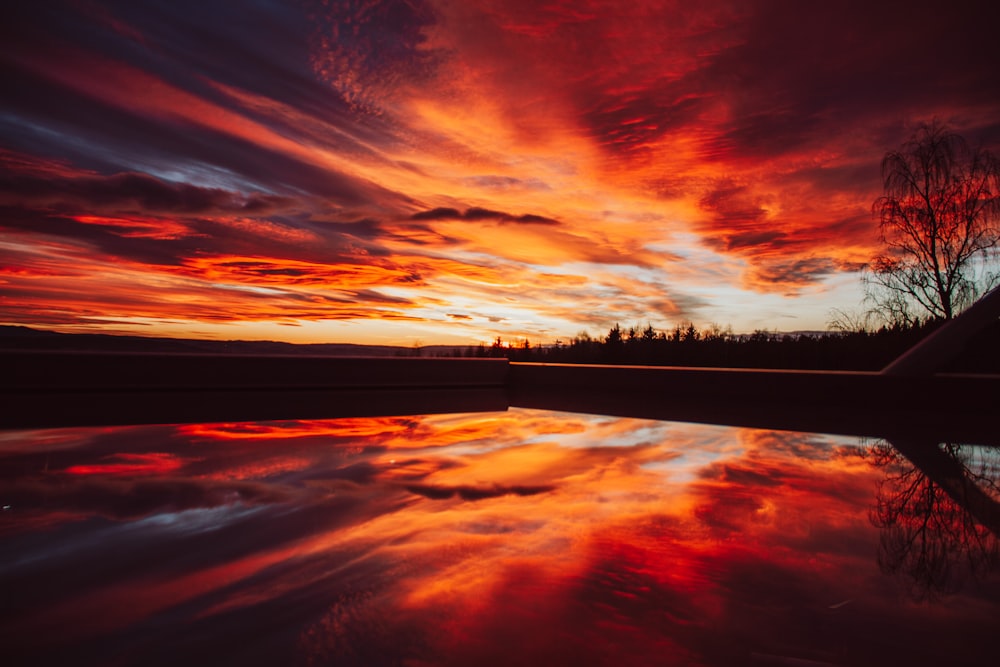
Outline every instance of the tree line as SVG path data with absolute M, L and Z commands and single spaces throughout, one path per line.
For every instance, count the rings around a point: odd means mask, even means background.
M 458 350 L 455 356 L 472 357 L 504 357 L 514 361 L 555 363 L 607 364 L 834 370 L 879 370 L 942 324 L 940 319 L 927 319 L 881 326 L 877 329 L 794 334 L 757 331 L 750 334 L 734 334 L 731 329 L 714 326 L 700 330 L 690 323 L 660 332 L 652 326 L 623 328 L 616 324 L 600 339 L 583 332 L 567 342 L 557 341 L 552 345 L 533 346 L 528 339 L 505 341 L 499 336 L 489 345 L 483 344 Z M 954 370 L 979 371 L 985 368 L 1000 369 L 1000 359 L 996 349 L 1000 327 L 994 326 L 977 338 L 955 364 Z

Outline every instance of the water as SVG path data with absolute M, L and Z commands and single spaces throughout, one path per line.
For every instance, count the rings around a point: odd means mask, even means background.
M 72 429 L 0 433 L 0 640 L 7 664 L 62 664 L 521 665 L 770 665 L 981 664 L 993 656 L 1000 611 L 1000 586 L 989 559 L 996 536 L 965 520 L 945 494 L 904 493 L 921 476 L 902 460 L 880 460 L 854 439 L 524 410 L 494 413 L 318 421 Z M 990 458 L 975 450 L 976 469 L 990 478 Z M 900 536 L 924 551 L 897 554 Z M 921 517 L 939 531 L 913 532 Z M 879 509 L 897 508 L 892 522 Z

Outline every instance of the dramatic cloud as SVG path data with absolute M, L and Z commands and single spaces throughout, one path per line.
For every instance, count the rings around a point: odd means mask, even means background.
M 628 321 L 667 327 L 683 321 L 732 323 L 737 330 L 776 327 L 796 317 L 796 328 L 820 328 L 831 308 L 854 306 L 853 277 L 878 244 L 869 204 L 879 193 L 879 158 L 906 138 L 916 122 L 938 117 L 977 143 L 1000 144 L 1000 66 L 989 23 L 975 2 L 932 6 L 853 0 L 821 6 L 787 0 L 687 3 L 674 0 L 550 2 L 469 1 L 259 2 L 248 8 L 217 0 L 190 5 L 59 1 L 14 6 L 0 29 L 5 46 L 0 65 L 7 91 L 0 106 L 0 207 L 3 322 L 78 331 L 115 330 L 200 336 L 389 342 L 474 342 L 501 336 L 549 340 Z M 86 298 L 71 282 L 79 276 L 88 285 Z
M 517 216 L 508 213 L 475 207 L 468 209 L 463 213 L 453 208 L 442 207 L 416 213 L 410 217 L 414 220 L 458 220 L 462 219 L 471 221 L 494 220 L 504 222 L 511 222 L 527 224 L 534 224 L 557 225 L 558 221 L 535 214 L 524 214 Z
M 458 497 L 464 500 L 479 500 L 509 495 L 526 496 L 531 496 L 552 491 L 554 487 L 538 486 L 505 486 L 495 485 L 491 487 L 481 487 L 465 486 L 449 487 L 429 485 L 407 485 L 405 488 L 412 493 L 432 499 L 440 500 Z

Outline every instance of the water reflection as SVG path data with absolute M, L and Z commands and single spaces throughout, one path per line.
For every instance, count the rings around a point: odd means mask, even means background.
M 994 579 L 956 586 L 947 605 L 912 604 L 878 568 L 879 530 L 868 521 L 878 482 L 884 475 L 853 441 L 820 436 L 519 410 L 502 413 L 261 423 L 56 430 L 0 434 L 0 535 L 0 645 L 14 648 L 27 664 L 175 664 L 181 661 L 262 664 L 615 664 L 872 664 L 889 662 L 975 664 L 991 652 L 1000 599 Z
M 960 590 L 968 579 L 981 580 L 994 573 L 1000 561 L 1000 454 L 996 448 L 948 443 L 919 447 L 911 443 L 890 444 L 884 440 L 868 445 L 867 455 L 874 465 L 885 470 L 885 478 L 879 482 L 876 503 L 871 513 L 872 523 L 881 529 L 878 560 L 883 572 L 900 575 L 910 586 L 910 592 L 918 599 L 933 598 Z

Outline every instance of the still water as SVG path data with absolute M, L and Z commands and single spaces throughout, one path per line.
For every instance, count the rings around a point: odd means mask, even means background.
M 0 432 L 0 638 L 5 664 L 134 665 L 216 664 L 361 665 L 792 665 L 989 664 L 995 656 L 1000 614 L 1000 584 L 994 571 L 997 539 L 904 460 L 855 439 L 525 410 L 495 413 L 311 421 L 100 428 Z M 961 454 L 988 497 L 995 499 L 993 450 L 970 450 Z

